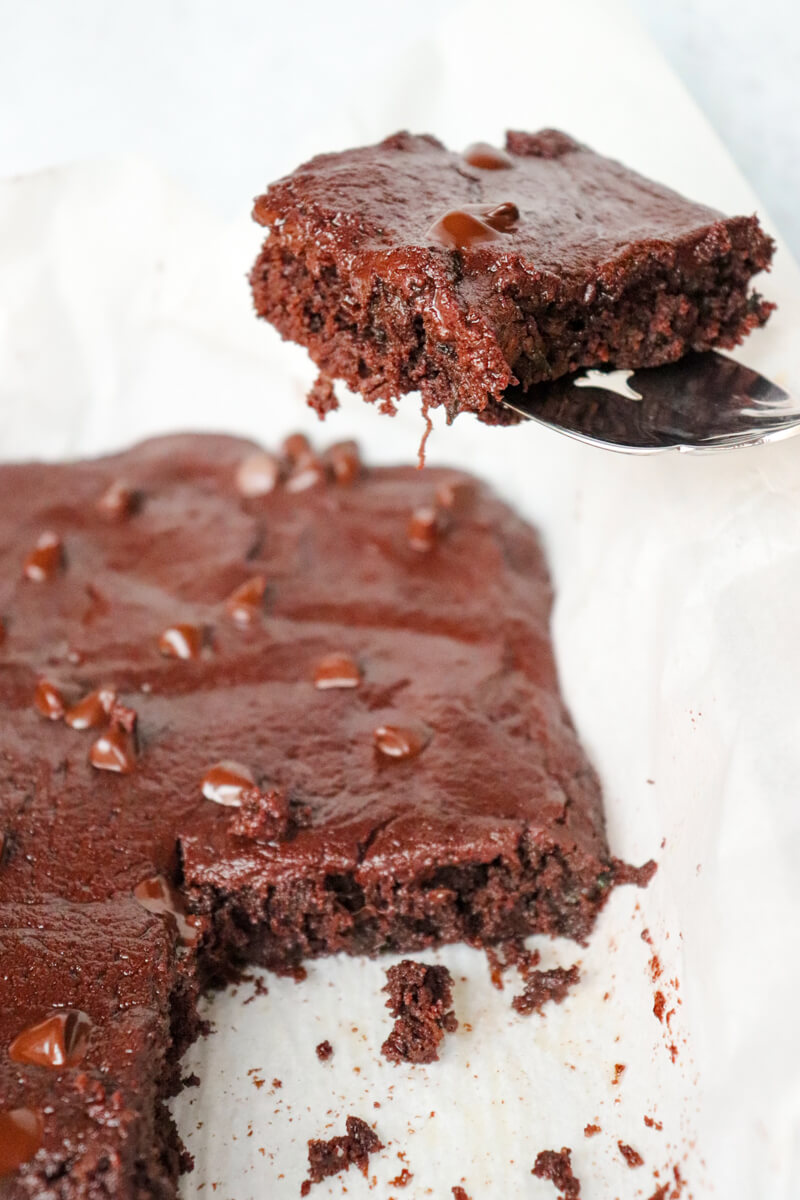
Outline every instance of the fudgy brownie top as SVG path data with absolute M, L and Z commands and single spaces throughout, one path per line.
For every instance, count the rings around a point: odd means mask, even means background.
M 468 250 L 470 275 L 480 269 L 506 270 L 522 259 L 544 282 L 549 274 L 559 288 L 566 281 L 585 284 L 605 267 L 610 283 L 623 255 L 646 256 L 649 244 L 678 241 L 720 221 L 720 212 L 692 201 L 581 145 L 561 131 L 547 130 L 538 133 L 510 132 L 504 149 L 450 151 L 434 136 L 398 133 L 378 144 L 319 156 L 273 185 L 255 201 L 254 218 L 265 227 L 292 222 L 323 249 L 335 245 L 342 254 L 373 254 L 399 266 L 398 249 L 412 259 L 416 248 L 432 263 L 437 259 L 436 248 Z M 441 228 L 436 224 L 445 214 L 459 212 L 476 220 L 450 221 Z
M 687 351 L 734 345 L 750 330 L 766 320 L 772 307 L 748 289 L 751 276 L 769 264 L 773 245 L 753 217 L 725 217 L 590 150 L 557 130 L 535 133 L 509 132 L 504 150 L 484 145 L 453 153 L 434 137 L 398 133 L 375 145 L 318 156 L 274 184 L 255 201 L 254 218 L 271 231 L 250 276 L 256 310 L 285 336 L 306 346 L 323 374 L 308 399 L 321 415 L 337 405 L 329 380 L 338 378 L 391 412 L 399 395 L 419 389 L 425 406 L 444 404 L 449 417 L 466 409 L 493 421 L 512 419 L 497 403 L 511 384 L 526 388 L 584 366 L 609 362 L 633 368 L 673 361 Z
M 174 875 L 178 837 L 187 867 L 203 863 L 213 882 L 225 883 L 235 856 L 238 884 L 267 870 L 271 880 L 326 859 L 332 871 L 360 861 L 362 870 L 411 872 L 457 844 L 465 858 L 516 840 L 523 828 L 590 855 L 606 854 L 599 789 L 558 693 L 549 633 L 550 583 L 535 532 L 475 481 L 455 470 L 362 469 L 354 483 L 338 486 L 329 461 L 309 460 L 310 487 L 286 460 L 281 483 L 258 497 L 243 496 L 237 471 L 258 449 L 234 438 L 188 437 L 153 440 L 122 456 L 76 465 L 2 466 L 3 505 L 0 514 L 0 613 L 7 629 L 3 646 L 0 811 L 9 842 L 0 873 L 0 901 L 55 897 L 87 902 L 127 893 L 157 872 Z M 104 711 L 52 720 L 43 717 L 36 686 L 44 681 L 58 691 L 67 711 L 105 687 L 136 713 L 123 771 L 103 768 L 89 757 L 111 718 Z M 291 837 L 248 837 L 241 809 L 232 809 L 207 772 L 226 760 L 244 769 L 238 792 L 257 785 L 262 811 L 273 788 L 289 798 L 291 811 L 273 818 Z M 58 538 L 58 554 L 43 580 L 30 575 L 30 559 L 43 535 Z M 109 517 L 99 502 L 121 486 L 132 497 L 124 513 Z

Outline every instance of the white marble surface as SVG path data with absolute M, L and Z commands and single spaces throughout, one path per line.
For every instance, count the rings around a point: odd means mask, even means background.
M 323 92 L 330 96 L 329 108 L 355 113 L 366 104 L 362 88 L 364 61 L 386 62 L 387 90 L 408 89 L 408 125 L 425 126 L 426 98 L 433 84 L 421 42 L 443 16 L 459 26 L 460 0 L 404 0 L 400 22 L 397 7 L 364 0 L 310 0 L 294 4 L 263 0 L 140 0 L 136 5 L 108 5 L 105 0 L 40 0 L 34 5 L 3 1 L 0 46 L 0 177 L 78 159 L 121 152 L 142 155 L 178 177 L 227 216 L 240 212 L 253 192 L 273 174 L 296 165 L 297 157 L 319 150 L 329 117 L 317 100 Z M 795 252 L 800 254 L 800 136 L 800 9 L 795 0 L 762 0 L 758 6 L 739 0 L 630 0 L 632 13 L 638 13 L 717 130 Z M 536 98 L 536 56 L 561 54 L 568 77 L 571 46 L 541 45 L 545 0 L 530 0 L 529 28 L 512 31 L 531 46 L 531 97 Z M 289 125 L 292 135 L 280 141 L 295 148 L 291 161 L 271 152 L 270 131 L 276 120 Z M 598 64 L 597 87 L 614 88 L 605 64 Z

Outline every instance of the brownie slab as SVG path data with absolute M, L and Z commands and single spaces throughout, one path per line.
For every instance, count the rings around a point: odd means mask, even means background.
M 317 157 L 273 185 L 255 201 L 254 218 L 270 231 L 250 276 L 256 311 L 288 339 L 304 344 L 322 374 L 309 399 L 322 415 L 335 404 L 329 381 L 339 379 L 389 412 L 404 393 L 420 390 L 424 409 L 442 405 L 451 420 L 459 411 L 473 411 L 491 423 L 514 419 L 498 402 L 512 384 L 523 389 L 586 366 L 646 367 L 674 361 L 688 351 L 731 347 L 767 319 L 773 306 L 749 289 L 752 276 L 769 265 L 774 247 L 754 216 L 724 217 L 595 153 L 556 130 L 509 132 L 504 151 L 485 146 L 454 154 L 433 137 L 399 133 L 376 145 Z
M 351 443 L 316 455 L 304 438 L 291 438 L 278 456 L 234 438 L 189 436 L 153 440 L 112 458 L 69 465 L 0 466 L 0 616 L 5 634 L 0 650 L 0 1127 L 13 1131 L 20 1164 L 0 1163 L 0 1197 L 172 1196 L 179 1161 L 174 1129 L 163 1118 L 163 1099 L 176 1084 L 175 1057 L 198 1032 L 196 992 L 252 960 L 283 969 L 316 954 L 416 949 L 460 938 L 479 944 L 540 931 L 585 939 L 613 884 L 641 877 L 613 859 L 606 844 L 600 788 L 560 697 L 549 634 L 551 588 L 536 532 L 476 481 L 458 471 L 363 467 Z

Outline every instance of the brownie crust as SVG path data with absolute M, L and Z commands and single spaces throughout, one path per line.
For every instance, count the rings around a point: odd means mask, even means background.
M 433 137 L 398 133 L 376 145 L 316 157 L 273 185 L 255 201 L 254 219 L 270 231 L 250 276 L 255 309 L 287 339 L 304 344 L 322 374 L 309 399 L 322 415 L 335 404 L 330 381 L 338 379 L 389 413 L 403 394 L 419 390 L 425 408 L 444 406 L 449 421 L 460 411 L 472 411 L 493 424 L 515 419 L 498 403 L 511 385 L 524 389 L 586 366 L 646 367 L 674 361 L 690 350 L 730 348 L 767 319 L 773 306 L 749 289 L 752 276 L 769 266 L 774 246 L 754 216 L 724 217 L 595 153 L 557 130 L 507 133 L 505 152 L 487 147 L 452 153 Z

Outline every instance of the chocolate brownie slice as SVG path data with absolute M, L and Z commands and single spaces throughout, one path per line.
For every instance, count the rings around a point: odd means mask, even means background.
M 582 367 L 605 364 L 633 368 L 670 363 L 690 350 L 732 347 L 768 317 L 773 306 L 749 289 L 752 276 L 770 264 L 774 245 L 753 216 L 727 218 L 642 177 L 552 129 L 536 133 L 508 132 L 504 152 L 484 145 L 454 154 L 433 137 L 399 133 L 376 145 L 317 157 L 271 187 L 255 201 L 254 218 L 270 231 L 250 276 L 255 307 L 286 338 L 305 345 L 323 376 L 309 399 L 322 415 L 335 404 L 329 380 L 339 379 L 390 413 L 398 396 L 419 390 L 425 408 L 443 405 L 450 420 L 460 411 L 474 411 L 490 423 L 514 418 L 497 403 L 512 384 L 524 389 Z
M 416 949 L 457 938 L 479 943 L 541 931 L 585 939 L 613 884 L 632 877 L 608 852 L 600 790 L 561 700 L 549 637 L 550 585 L 536 533 L 487 490 L 458 471 L 363 467 L 350 443 L 318 456 L 303 438 L 291 438 L 278 456 L 231 437 L 178 437 L 152 440 L 116 457 L 69 465 L 0 466 L 0 615 L 7 634 L 0 650 L 0 1145 L 0 1196 L 171 1196 L 179 1155 L 161 1104 L 178 1080 L 173 1059 L 198 1031 L 195 992 L 250 960 L 287 968 L 314 954 Z
M 74 904 L 60 900 L 0 905 L 0 1194 L 5 1200 L 27 1197 L 132 1197 L 172 1195 L 181 1155 L 180 1141 L 164 1101 L 177 1087 L 177 1054 L 199 1032 L 194 1010 L 195 986 L 176 956 L 174 930 L 131 898 L 118 897 L 103 903 Z

